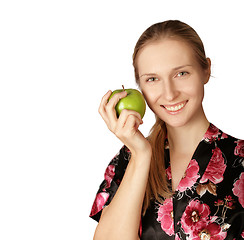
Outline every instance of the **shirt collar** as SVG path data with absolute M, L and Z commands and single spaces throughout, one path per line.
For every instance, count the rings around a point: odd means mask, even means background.
M 204 136 L 198 145 L 193 155 L 191 160 L 194 159 L 196 160 L 199 166 L 199 173 L 200 177 L 199 180 L 201 179 L 204 173 L 211 158 L 213 153 L 212 153 L 215 148 L 216 148 L 216 144 L 215 142 L 220 139 L 225 137 L 226 134 L 225 134 L 214 125 L 210 123 L 209 127 L 204 135 Z M 165 168 L 167 168 L 170 166 L 170 162 L 169 145 L 167 137 L 166 137 L 164 142 L 165 150 Z

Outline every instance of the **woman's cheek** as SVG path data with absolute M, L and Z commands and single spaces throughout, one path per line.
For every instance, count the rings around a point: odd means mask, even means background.
M 202 98 L 204 93 L 204 84 L 199 80 L 197 81 L 195 81 L 190 84 L 185 85 L 182 89 L 182 92 L 189 96 L 190 97 Z
M 144 97 L 146 101 L 148 106 L 152 109 L 154 109 L 152 108 L 156 105 L 157 99 L 158 99 L 156 94 L 150 94 L 150 92 L 144 92 L 146 91 L 142 92 Z

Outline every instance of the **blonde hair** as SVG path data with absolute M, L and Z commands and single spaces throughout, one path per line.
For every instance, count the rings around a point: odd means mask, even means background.
M 143 32 L 136 44 L 134 49 L 133 58 L 133 62 L 135 77 L 137 84 L 140 85 L 138 72 L 137 61 L 137 56 L 139 51 L 145 47 L 149 43 L 167 38 L 183 41 L 189 44 L 193 50 L 197 61 L 204 70 L 208 69 L 209 65 L 205 53 L 204 46 L 200 38 L 194 29 L 185 23 L 177 20 L 169 20 L 163 22 L 157 23 L 151 26 Z M 147 187 L 146 189 L 143 206 L 143 215 L 145 214 L 146 210 L 149 207 L 151 199 L 161 202 L 166 198 L 172 196 L 172 192 L 168 184 L 166 176 L 164 153 L 164 145 L 166 134 L 166 128 L 165 124 L 161 119 L 156 116 L 156 121 L 149 134 L 148 139 L 151 145 L 153 151 Z

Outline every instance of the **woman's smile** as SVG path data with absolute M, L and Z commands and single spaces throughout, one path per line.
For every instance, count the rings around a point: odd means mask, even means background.
M 170 105 L 161 105 L 161 107 L 162 107 L 170 114 L 177 114 L 181 112 L 184 108 L 186 105 L 188 101 L 187 99 L 186 101 L 185 101 L 178 103 Z

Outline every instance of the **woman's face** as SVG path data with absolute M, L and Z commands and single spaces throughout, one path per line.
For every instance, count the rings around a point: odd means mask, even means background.
M 176 40 L 166 39 L 159 41 L 153 42 L 147 45 L 138 53 L 137 60 L 137 64 L 139 76 L 139 81 L 140 87 L 149 107 L 151 108 L 154 113 L 168 125 L 175 127 L 183 126 L 193 120 L 201 118 L 204 114 L 202 106 L 202 102 L 204 94 L 204 84 L 208 82 L 210 70 L 203 70 L 197 61 L 193 51 L 185 42 Z

